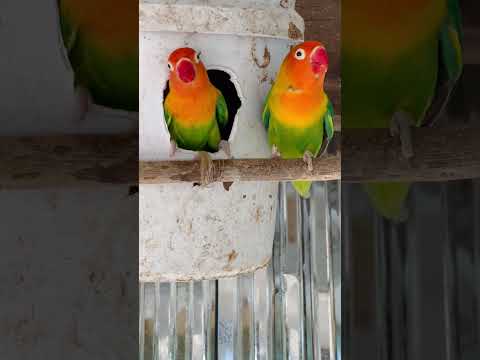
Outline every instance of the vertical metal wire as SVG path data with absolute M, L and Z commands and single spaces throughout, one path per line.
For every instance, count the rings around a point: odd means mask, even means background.
M 330 360 L 341 360 L 340 319 L 340 302 L 341 294 L 336 290 L 340 291 L 341 265 L 341 223 L 340 209 L 341 203 L 340 182 L 323 183 L 325 204 L 325 239 L 327 266 L 327 277 L 329 288 L 329 304 L 328 308 L 329 314 L 330 344 Z M 319 360 L 322 355 L 319 351 L 316 355 Z
M 254 275 L 253 288 L 254 309 L 252 314 L 254 327 L 253 346 L 254 350 L 253 354 L 255 359 L 264 360 L 273 359 L 273 312 L 272 312 L 274 293 L 273 295 L 272 276 L 273 274 L 271 265 L 266 268 L 258 270 Z
M 305 298 L 306 294 L 305 289 L 305 273 L 308 271 L 304 265 L 305 261 L 304 255 L 303 238 L 304 233 L 303 232 L 303 217 L 308 216 L 304 212 L 304 205 L 307 200 L 301 199 L 302 198 L 295 193 L 296 201 L 296 216 L 297 220 L 296 225 L 296 237 L 295 242 L 298 260 L 296 278 L 299 284 L 298 301 L 298 312 L 299 320 L 297 329 L 299 336 L 299 359 L 306 359 L 307 353 L 307 335 L 306 330 L 307 326 L 306 321 L 306 314 Z
M 476 352 L 480 354 L 480 282 L 480 180 L 475 180 L 473 183 L 473 222 L 474 226 L 473 237 L 473 270 L 474 268 L 473 281 L 478 286 L 474 286 L 474 311 L 475 315 L 474 338 Z
M 202 308 L 201 312 L 202 332 L 203 356 L 201 357 L 205 360 L 212 360 L 216 357 L 215 339 L 217 335 L 216 330 L 215 316 L 216 312 L 216 301 L 215 297 L 216 289 L 216 281 L 211 281 L 205 280 L 201 281 L 202 291 Z
M 341 351 L 341 356 L 345 359 L 353 359 L 351 352 L 353 348 L 353 333 L 352 329 L 353 325 L 352 315 L 354 311 L 353 302 L 354 298 L 352 273 L 353 275 L 353 260 L 351 248 L 352 244 L 351 238 L 352 228 L 352 217 L 351 208 L 349 201 L 352 197 L 353 185 L 341 182 L 342 195 L 341 196 L 341 203 L 342 209 L 341 216 L 342 220 L 341 225 L 341 256 L 342 260 L 341 267 L 342 291 L 341 301 L 342 327 L 341 332 L 342 336 Z
M 234 359 L 236 355 L 238 339 L 238 320 L 240 315 L 238 313 L 239 306 L 237 281 L 236 278 L 227 278 L 218 280 L 218 294 L 216 306 L 218 311 L 215 313 L 217 329 L 216 336 L 216 348 L 218 359 Z
M 155 310 L 154 319 L 155 324 L 154 325 L 154 337 L 153 341 L 154 345 L 154 356 L 153 356 L 155 360 L 160 359 L 160 333 L 159 329 L 160 323 L 161 305 L 160 286 L 160 282 L 155 282 L 154 285 Z
M 377 347 L 378 355 L 379 360 L 388 360 L 388 324 L 386 316 L 388 314 L 387 303 L 388 282 L 387 281 L 388 273 L 387 258 L 388 254 L 386 250 L 386 241 L 388 241 L 385 237 L 384 220 L 379 215 L 375 215 L 374 220 L 375 253 L 376 265 L 376 277 L 375 281 L 376 285 L 376 328 L 377 338 L 379 339 Z
M 324 183 L 315 184 L 315 182 L 312 187 L 312 199 L 310 203 L 310 209 L 308 222 L 310 242 L 309 243 L 309 248 L 305 249 L 306 257 L 310 263 L 310 280 L 306 280 L 306 283 L 309 284 L 310 295 L 308 295 L 306 305 L 311 307 L 310 321 L 312 345 L 312 358 L 317 359 L 321 359 L 322 347 L 321 330 L 325 325 L 319 321 L 322 312 L 320 308 L 322 301 L 323 279 L 324 281 L 322 270 L 325 271 L 327 269 L 322 269 L 322 265 L 325 255 L 321 248 L 324 246 L 326 251 L 325 243 L 322 238 L 324 234 L 320 231 L 317 231 L 317 228 L 323 229 L 325 225 L 323 221 L 325 217 L 322 210 L 326 207 L 323 197 L 324 193 Z
M 257 350 L 255 346 L 255 340 L 257 337 L 257 332 L 255 306 L 255 273 L 251 273 L 249 276 L 249 282 L 248 287 L 249 285 L 250 313 L 249 325 L 250 327 L 250 336 L 249 340 L 250 352 L 250 359 L 255 360 Z
M 140 360 L 144 360 L 145 343 L 144 338 L 145 334 L 144 333 L 144 298 L 145 300 L 144 291 L 145 291 L 144 287 L 144 283 L 140 283 L 139 288 L 139 358 Z
M 315 359 L 313 339 L 314 317 L 314 296 L 315 292 L 314 288 L 312 271 L 313 271 L 311 254 L 312 254 L 311 224 L 310 211 L 310 200 L 302 199 L 300 205 L 301 223 L 299 227 L 301 231 L 300 237 L 302 246 L 301 266 L 302 270 L 302 283 L 303 291 L 301 292 L 303 299 L 303 322 L 302 326 L 304 333 L 304 359 Z
M 406 263 L 407 273 L 406 277 L 407 287 L 406 295 L 407 307 L 407 312 L 406 316 L 407 320 L 407 359 L 415 360 L 419 359 L 419 350 L 421 346 L 419 333 L 421 328 L 419 321 L 421 319 L 418 307 L 419 301 L 417 301 L 419 290 L 419 282 L 417 276 L 418 271 L 417 268 L 418 261 L 417 256 L 419 250 L 417 248 L 418 244 L 416 235 L 417 231 L 416 226 L 416 215 L 418 211 L 414 203 L 409 206 L 410 211 L 407 225 L 406 248 Z M 413 187 L 411 199 L 415 199 L 415 189 Z
M 457 359 L 456 333 L 455 294 L 455 251 L 454 236 L 450 233 L 449 222 L 449 217 L 448 184 L 442 184 L 441 189 L 443 216 L 442 222 L 446 228 L 446 238 L 444 242 L 443 261 L 444 267 L 443 278 L 444 282 L 445 320 L 445 328 L 446 338 L 445 351 L 447 360 L 453 360 Z
M 194 312 L 195 308 L 194 307 L 194 288 L 193 283 L 194 282 L 190 281 L 187 286 L 188 286 L 186 303 L 187 306 L 186 311 L 186 318 L 185 341 L 185 357 L 184 355 L 185 360 L 192 360 L 193 356 L 193 324 L 195 320 L 194 317 L 195 313 Z
M 288 340 L 286 334 L 285 316 L 284 316 L 286 307 L 285 300 L 285 294 L 286 294 L 283 274 L 285 270 L 285 260 L 287 236 L 286 199 L 286 183 L 280 183 L 279 188 L 278 201 L 279 207 L 273 252 L 274 258 L 273 262 L 275 290 L 274 305 L 274 319 L 275 359 L 280 360 L 287 359 Z
M 406 330 L 405 317 L 406 316 L 405 309 L 406 304 L 405 299 L 405 293 L 406 289 L 405 282 L 405 266 L 404 237 L 405 225 L 399 225 L 397 226 L 389 226 L 390 237 L 388 243 L 389 263 L 389 274 L 388 278 L 389 298 L 388 303 L 390 310 L 390 327 L 391 331 L 390 336 L 391 345 L 389 354 L 392 360 L 402 360 L 406 359 L 406 347 L 407 345 L 405 337 Z
M 169 284 L 170 290 L 170 296 L 169 300 L 170 300 L 168 308 L 168 320 L 169 336 L 168 340 L 169 346 L 169 357 L 172 359 L 176 359 L 177 353 L 177 312 L 176 314 L 177 308 L 177 284 L 173 282 Z

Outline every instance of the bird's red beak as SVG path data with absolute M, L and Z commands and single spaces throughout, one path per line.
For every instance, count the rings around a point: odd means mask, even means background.
M 192 62 L 188 59 L 181 59 L 177 66 L 177 72 L 179 77 L 183 82 L 188 83 L 192 82 L 195 78 L 196 77 L 196 73 L 195 68 Z
M 321 73 L 326 71 L 328 67 L 328 56 L 325 49 L 322 47 L 317 47 L 313 52 L 311 56 L 311 65 L 313 73 L 317 75 Z

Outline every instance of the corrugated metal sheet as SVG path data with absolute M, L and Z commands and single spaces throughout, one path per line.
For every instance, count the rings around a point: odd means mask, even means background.
M 338 182 L 314 184 L 311 200 L 299 200 L 289 184 L 281 184 L 279 194 L 279 215 L 277 220 L 273 259 L 268 267 L 251 274 L 229 279 L 184 283 L 150 283 L 140 284 L 140 359 L 310 359 L 340 359 L 340 194 Z
M 382 219 L 374 213 L 360 185 L 342 184 L 343 198 L 342 246 L 344 251 L 343 262 L 343 303 L 344 357 L 350 359 L 400 359 L 471 360 L 480 358 L 480 180 L 415 184 L 410 193 L 408 206 L 410 210 L 408 222 L 396 225 Z

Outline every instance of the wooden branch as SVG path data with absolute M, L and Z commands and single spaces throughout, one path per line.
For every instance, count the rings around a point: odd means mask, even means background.
M 314 170 L 310 173 L 302 160 L 243 159 L 221 160 L 214 161 L 214 180 L 223 182 L 242 181 L 279 181 L 302 180 L 322 181 L 340 179 L 351 182 L 370 181 L 437 181 L 475 178 L 480 177 L 480 128 L 423 128 L 414 130 L 413 137 L 415 157 L 410 164 L 401 157 L 399 139 L 389 137 L 388 130 L 380 129 L 375 130 L 343 129 L 341 136 L 337 132 L 334 147 L 336 152 L 314 160 Z M 201 182 L 199 161 L 138 162 L 138 136 L 76 136 L 63 136 L 33 137 L 0 137 L 0 189 L 35 189 L 53 187 L 76 187 L 121 184 L 129 185 L 176 182 Z M 340 157 L 340 141 L 342 153 Z
M 415 154 L 414 158 L 409 162 L 401 157 L 399 139 L 390 137 L 387 130 L 378 129 L 376 130 L 342 129 L 342 181 L 352 182 L 379 181 L 441 181 L 476 178 L 480 177 L 480 128 L 420 128 L 413 131 L 413 146 Z
M 312 172 L 308 171 L 306 164 L 301 160 L 261 159 L 247 159 L 213 160 L 214 165 L 213 176 L 214 181 L 228 182 L 245 181 L 277 181 L 300 180 L 323 181 L 334 180 L 340 178 L 340 153 L 333 155 L 326 155 L 321 158 L 314 159 Z M 140 162 L 140 183 L 145 184 L 171 183 L 174 182 L 200 182 L 201 177 L 199 161 L 164 161 L 162 162 Z
M 39 188 L 81 186 L 89 185 L 96 186 L 104 184 L 138 184 L 138 134 L 133 136 L 99 135 L 72 135 L 29 137 L 0 137 L 0 189 L 6 189 Z

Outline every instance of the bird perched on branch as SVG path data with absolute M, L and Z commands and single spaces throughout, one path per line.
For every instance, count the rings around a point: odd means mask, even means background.
M 58 0 L 61 31 L 63 41 L 71 67 L 74 73 L 74 83 L 81 107 L 82 119 L 88 110 L 91 101 L 98 105 L 110 108 L 138 113 L 138 2 L 130 0 Z
M 344 0 L 342 4 L 342 128 L 389 128 L 392 135 L 400 137 L 403 157 L 409 160 L 414 154 L 411 137 L 412 126 L 432 125 L 441 114 L 462 71 L 461 29 L 460 12 L 457 0 Z M 401 182 L 367 183 L 365 188 L 374 206 L 382 216 L 395 221 L 403 221 L 407 215 L 404 204 L 410 184 Z
M 268 140 L 272 150 L 272 155 L 286 159 L 303 158 L 310 170 L 312 170 L 312 159 L 318 155 L 326 146 L 334 134 L 333 118 L 334 114 L 333 107 L 328 97 L 324 91 L 324 82 L 328 67 L 328 57 L 324 46 L 320 42 L 310 41 L 293 47 L 283 62 L 276 79 L 267 97 L 263 113 L 263 122 L 268 132 Z M 311 185 L 311 181 L 293 181 L 293 186 L 300 195 L 305 198 L 309 197 Z

